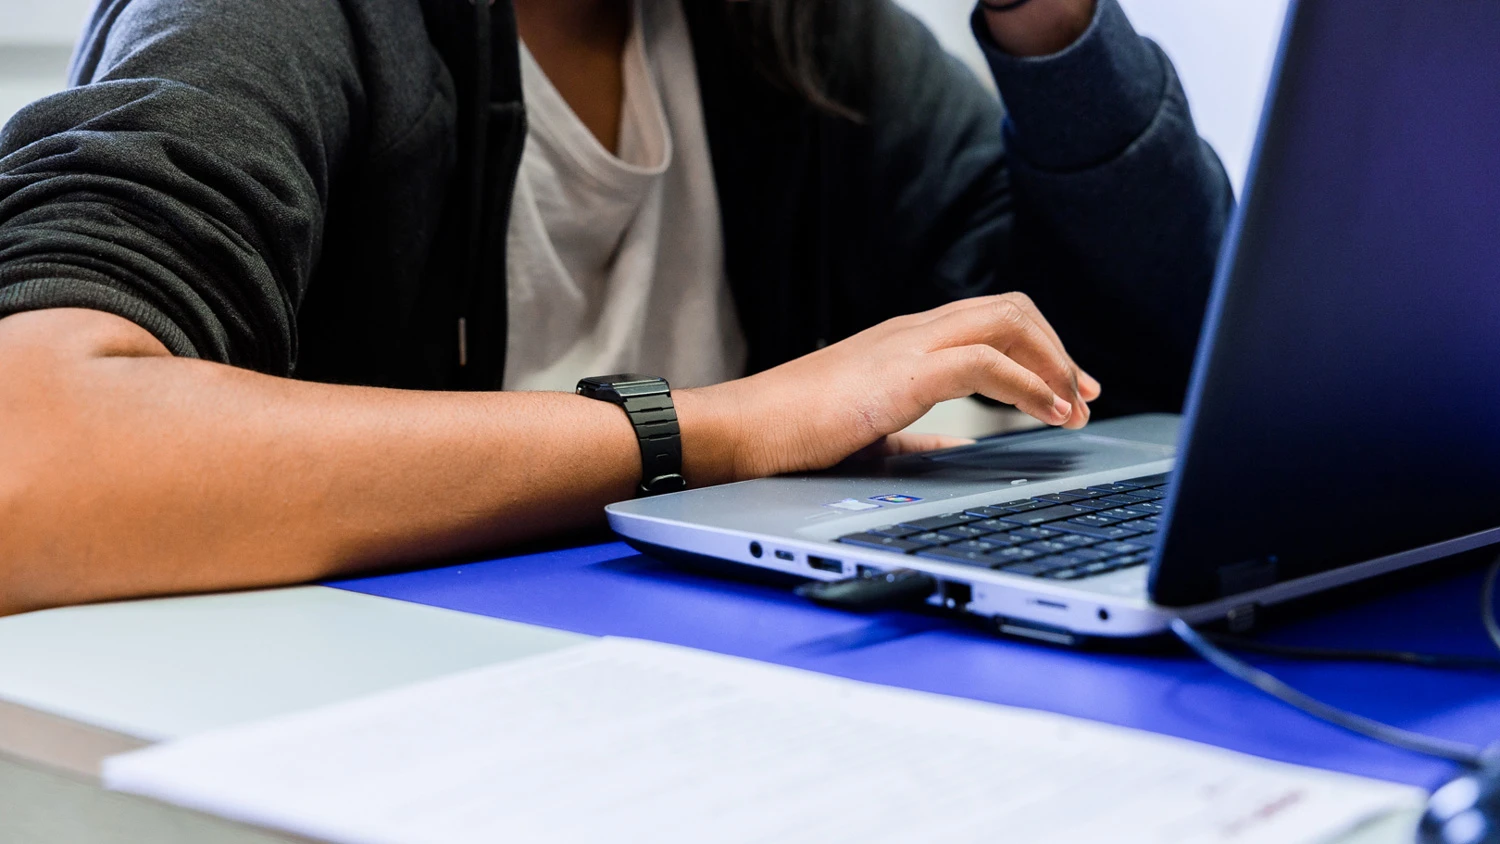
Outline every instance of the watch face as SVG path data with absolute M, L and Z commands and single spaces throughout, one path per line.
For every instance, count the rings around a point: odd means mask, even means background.
M 670 388 L 665 379 L 654 376 L 627 373 L 615 375 L 590 377 L 581 380 L 578 386 L 579 392 L 593 392 L 612 393 L 624 397 L 661 394 L 668 392 Z

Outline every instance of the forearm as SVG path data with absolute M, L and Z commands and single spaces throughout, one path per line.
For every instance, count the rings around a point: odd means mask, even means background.
M 638 448 L 626 416 L 616 407 L 566 394 L 424 393 L 305 383 L 167 355 L 158 342 L 133 325 L 101 313 L 57 311 L 0 320 L 0 440 L 7 443 L 0 466 L 0 613 L 94 600 L 295 583 L 397 563 L 441 558 L 601 523 L 602 505 L 631 496 L 641 474 Z M 688 477 L 712 482 L 727 476 L 714 428 L 688 393 L 678 397 L 698 448 L 686 454 Z

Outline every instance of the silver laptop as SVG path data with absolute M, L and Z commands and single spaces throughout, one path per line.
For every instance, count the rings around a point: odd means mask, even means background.
M 1321 0 L 1295 3 L 1290 10 L 1246 196 L 1226 242 L 1183 416 L 1145 415 L 1094 423 L 1082 431 L 1042 430 L 984 440 L 975 445 L 804 476 L 765 479 L 615 504 L 607 509 L 612 528 L 650 554 L 719 560 L 833 583 L 824 596 L 892 596 L 975 617 L 999 631 L 1070 645 L 1092 637 L 1141 637 L 1165 631 L 1171 619 L 1251 621 L 1258 608 L 1500 541 L 1500 83 L 1500 3 L 1411 4 L 1397 0 Z

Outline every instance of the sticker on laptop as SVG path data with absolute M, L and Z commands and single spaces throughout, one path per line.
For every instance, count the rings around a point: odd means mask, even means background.
M 841 501 L 830 503 L 823 506 L 848 511 L 862 511 L 879 509 L 881 505 L 851 498 L 848 498 Z
M 871 501 L 893 504 L 905 504 L 918 502 L 924 499 L 915 496 L 900 494 L 885 495 L 870 497 Z

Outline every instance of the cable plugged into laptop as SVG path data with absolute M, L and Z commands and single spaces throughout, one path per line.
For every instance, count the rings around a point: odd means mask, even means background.
M 923 604 L 938 591 L 938 581 L 931 575 L 908 569 L 900 569 L 894 571 L 869 573 L 837 581 L 817 581 L 800 586 L 795 590 L 797 595 L 820 605 L 851 611 L 868 612 Z
M 1305 659 L 1350 659 L 1441 667 L 1494 669 L 1498 666 L 1492 658 L 1457 655 L 1429 655 L 1387 651 L 1355 651 L 1266 645 L 1228 636 L 1204 634 L 1180 618 L 1171 622 L 1172 632 L 1197 654 L 1226 673 L 1299 710 L 1341 728 L 1393 746 L 1457 763 L 1465 772 L 1433 793 L 1417 831 L 1417 844 L 1500 844 L 1500 742 L 1481 747 L 1411 732 L 1324 703 L 1220 648 L 1220 643 L 1274 655 Z M 1500 623 L 1496 620 L 1494 607 L 1495 589 L 1500 577 L 1500 558 L 1490 566 L 1481 591 L 1481 616 L 1490 639 L 1500 649 Z

